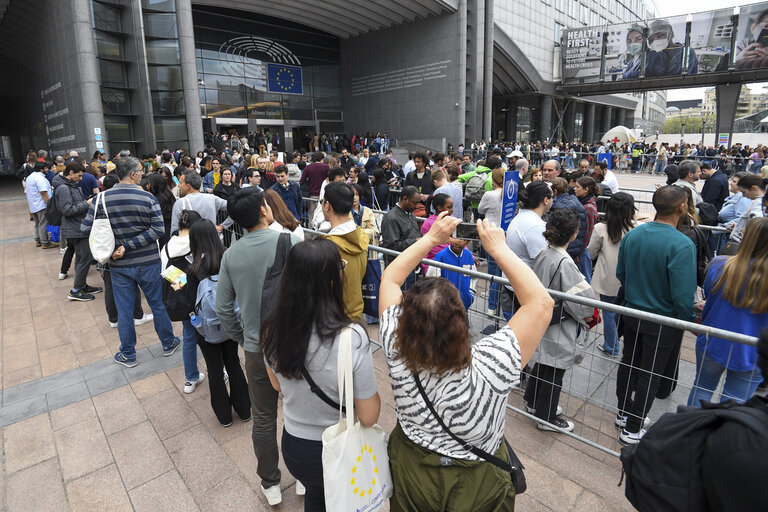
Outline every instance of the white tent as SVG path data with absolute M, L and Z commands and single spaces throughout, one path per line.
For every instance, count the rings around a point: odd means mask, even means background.
M 632 143 L 637 140 L 634 131 L 624 126 L 616 126 L 605 133 L 601 139 L 601 143 L 613 143 L 619 145 Z

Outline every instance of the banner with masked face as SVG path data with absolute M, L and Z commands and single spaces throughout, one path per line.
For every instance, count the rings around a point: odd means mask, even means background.
M 736 47 L 734 51 L 734 65 L 736 69 L 743 70 L 764 68 L 768 67 L 768 2 L 741 7 L 739 17 Z

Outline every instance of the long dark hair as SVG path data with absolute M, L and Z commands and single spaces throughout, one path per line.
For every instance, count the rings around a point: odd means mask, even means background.
M 612 243 L 616 244 L 620 242 L 623 236 L 634 227 L 634 218 L 636 211 L 633 195 L 623 192 L 617 192 L 611 196 L 606 205 L 606 215 L 605 220 L 607 227 L 607 233 Z
M 189 229 L 190 249 L 193 259 L 190 269 L 191 273 L 199 277 L 208 277 L 219 273 L 220 263 L 225 249 L 220 239 L 215 226 L 210 220 L 205 219 L 201 219 L 192 223 Z
M 362 189 L 363 194 L 359 197 L 361 202 L 368 205 L 372 204 L 372 192 L 371 183 L 368 174 L 361 170 L 361 171 L 358 175 L 358 179 L 357 183 Z M 384 176 L 384 183 L 386 183 L 386 176 Z
M 342 292 L 343 286 L 343 275 L 342 262 L 337 246 L 332 241 L 325 239 L 316 239 L 298 243 L 291 250 L 283 270 L 276 304 L 272 314 L 261 322 L 260 340 L 265 358 L 277 373 L 292 379 L 301 378 L 301 369 L 304 363 L 310 338 L 314 329 L 323 342 L 332 341 L 339 332 L 351 322 L 345 314 Z M 301 314 L 296 314 L 298 306 L 302 309 Z
M 161 173 L 152 173 L 146 176 L 147 180 L 148 191 L 154 195 L 158 200 L 164 217 L 170 217 L 176 199 L 169 189 L 166 179 Z

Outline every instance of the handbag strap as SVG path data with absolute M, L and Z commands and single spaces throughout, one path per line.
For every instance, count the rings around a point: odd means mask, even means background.
M 100 197 L 100 199 L 101 205 L 103 209 L 106 219 L 109 221 L 108 213 L 107 210 L 105 202 L 105 193 L 103 192 L 97 196 L 97 202 Z M 98 210 L 98 206 L 97 204 L 96 213 Z M 111 225 L 111 220 L 110 223 Z
M 351 429 L 354 425 L 353 383 L 352 359 L 351 346 L 351 327 L 345 327 L 341 332 L 338 347 L 338 358 L 337 363 L 338 379 L 339 403 L 345 403 L 347 413 L 346 416 L 346 425 L 347 429 Z M 340 424 L 344 416 L 340 406 L 339 412 Z
M 428 408 L 438 423 L 445 432 L 464 449 L 506 471 L 511 473 L 519 469 L 491 454 L 463 440 L 454 434 L 445 424 L 438 414 L 428 397 L 418 376 L 414 373 L 413 375 L 420 394 Z
M 341 408 L 342 412 L 346 414 L 346 408 L 338 403 L 332 400 L 313 380 L 305 366 L 301 366 L 301 372 L 304 379 L 309 385 L 311 391 L 319 398 L 324 402 L 336 410 Z

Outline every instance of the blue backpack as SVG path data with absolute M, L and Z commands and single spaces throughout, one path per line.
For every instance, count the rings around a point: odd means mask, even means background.
M 194 312 L 199 317 L 201 324 L 195 328 L 205 340 L 210 343 L 221 343 L 231 338 L 223 328 L 217 316 L 215 307 L 216 301 L 216 292 L 218 281 L 218 275 L 214 275 L 200 281 L 197 290 Z M 240 308 L 235 300 L 234 308 L 239 320 L 241 319 Z

